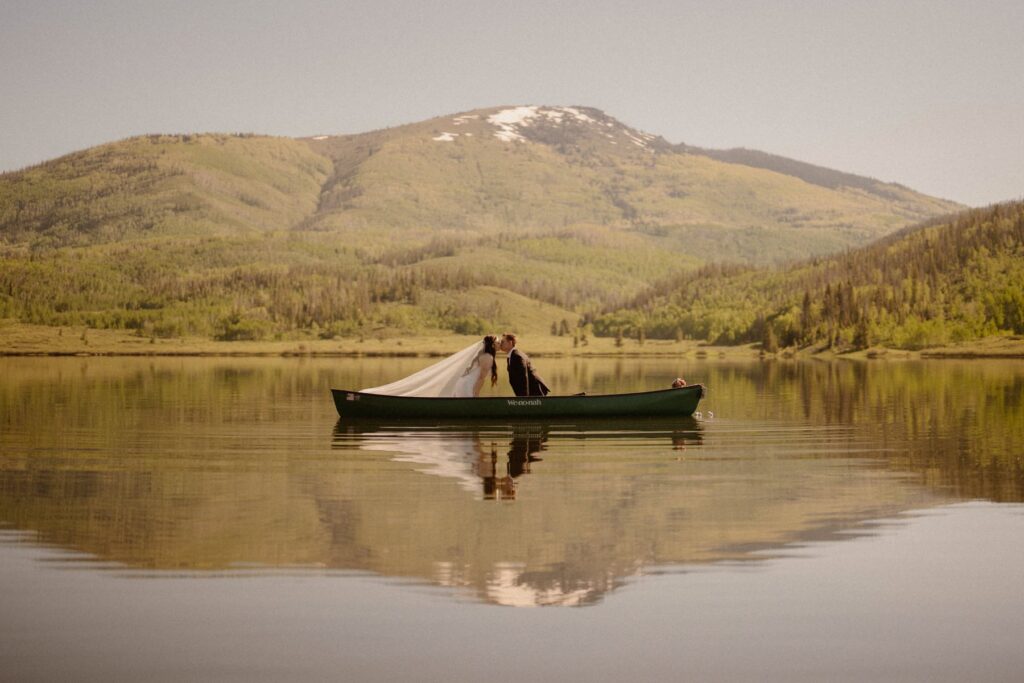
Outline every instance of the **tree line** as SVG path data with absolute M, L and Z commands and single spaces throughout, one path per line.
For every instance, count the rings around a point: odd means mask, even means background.
M 1014 202 L 965 212 L 955 217 L 900 233 L 866 247 L 781 268 L 762 269 L 715 264 L 658 283 L 623 307 L 597 316 L 593 323 L 596 334 L 656 338 L 694 338 L 725 344 L 761 342 L 767 351 L 786 346 L 824 345 L 836 348 L 864 348 L 878 344 L 910 349 L 968 340 L 998 333 L 1024 333 L 1024 203 Z

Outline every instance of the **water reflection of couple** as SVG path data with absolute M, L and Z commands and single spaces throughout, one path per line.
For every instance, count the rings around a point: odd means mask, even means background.
M 542 460 L 534 455 L 543 449 L 547 436 L 544 430 L 514 430 L 510 444 L 504 473 L 499 473 L 497 449 L 492 442 L 489 458 L 482 455 L 477 464 L 477 473 L 483 484 L 483 495 L 485 499 L 516 499 L 516 479 L 522 475 L 530 473 L 530 464 Z
M 499 351 L 507 355 L 507 369 L 509 382 L 516 396 L 545 396 L 550 390 L 536 373 L 528 356 L 516 348 L 517 336 L 507 332 L 499 338 L 490 334 L 480 341 L 453 355 L 408 377 L 386 385 L 362 390 L 367 393 L 401 396 L 461 398 L 478 397 L 488 375 L 493 387 L 498 381 L 496 358 Z
M 531 464 L 542 460 L 536 455 L 544 449 L 548 431 L 540 426 L 513 427 L 506 463 L 501 468 L 497 444 L 491 440 L 489 448 L 484 445 L 481 432 L 457 432 L 453 433 L 422 431 L 371 432 L 364 435 L 359 449 L 369 451 L 384 451 L 396 453 L 395 460 L 423 466 L 419 471 L 428 474 L 457 479 L 464 490 L 484 495 L 484 499 L 514 499 L 516 495 L 516 479 L 531 472 Z

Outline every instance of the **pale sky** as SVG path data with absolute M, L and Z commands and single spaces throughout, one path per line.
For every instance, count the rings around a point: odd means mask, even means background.
M 1024 1 L 949 0 L 747 1 L 450 1 L 286 2 L 55 0 L 0 0 L 0 170 L 12 170 L 83 148 L 137 134 L 160 132 L 240 131 L 290 136 L 354 133 L 481 107 L 517 104 L 596 106 L 627 124 L 676 142 L 712 148 L 748 147 L 909 186 L 926 193 L 974 205 L 1024 197 Z

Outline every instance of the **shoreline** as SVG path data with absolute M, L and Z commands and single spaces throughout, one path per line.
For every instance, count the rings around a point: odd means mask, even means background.
M 154 339 L 140 337 L 122 330 L 59 328 L 23 324 L 8 320 L 0 322 L 0 357 L 305 357 L 314 358 L 444 357 L 478 340 L 476 335 L 379 336 L 360 339 L 302 339 L 271 341 L 218 341 L 201 338 Z M 519 346 L 532 357 L 622 358 L 767 359 L 869 360 L 873 361 L 931 359 L 1024 359 L 1024 335 L 991 337 L 962 344 L 916 350 L 891 349 L 883 347 L 844 352 L 817 347 L 781 349 L 777 354 L 763 354 L 758 345 L 720 346 L 692 340 L 647 340 L 642 344 L 631 338 L 617 345 L 614 338 L 593 337 L 575 347 L 572 338 L 546 335 L 521 335 Z

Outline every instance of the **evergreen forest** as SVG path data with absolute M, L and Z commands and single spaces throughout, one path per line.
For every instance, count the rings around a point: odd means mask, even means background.
M 828 257 L 818 257 L 782 268 L 758 268 L 714 264 L 658 283 L 623 307 L 598 316 L 593 325 L 597 334 L 702 339 L 724 344 L 760 342 L 769 353 L 783 347 L 816 345 L 842 349 L 879 345 L 905 349 L 921 349 L 1001 334 L 1024 334 L 1024 203 L 1014 202 L 970 211 L 889 237 L 869 246 Z

